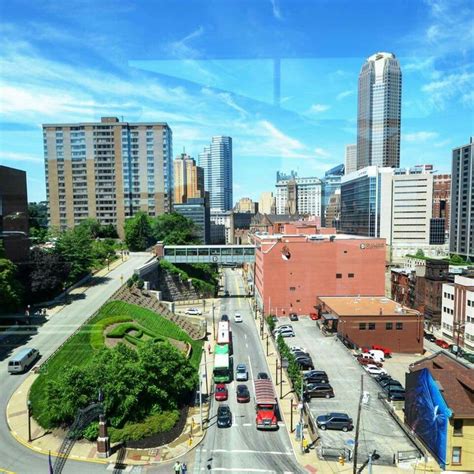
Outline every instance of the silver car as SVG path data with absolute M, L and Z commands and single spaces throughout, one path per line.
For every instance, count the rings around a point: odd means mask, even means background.
M 236 368 L 236 380 L 239 381 L 247 381 L 248 379 L 248 373 L 247 368 L 245 364 L 238 364 Z

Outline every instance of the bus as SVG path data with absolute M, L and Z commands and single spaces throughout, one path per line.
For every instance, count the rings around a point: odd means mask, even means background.
M 227 321 L 220 321 L 218 327 L 217 339 L 216 344 L 217 346 L 228 345 L 228 351 L 229 355 L 232 355 L 232 332 L 230 328 L 230 323 Z
M 232 376 L 231 358 L 230 358 L 228 353 L 223 353 L 215 352 L 214 363 L 213 375 L 215 383 L 224 383 L 231 382 Z

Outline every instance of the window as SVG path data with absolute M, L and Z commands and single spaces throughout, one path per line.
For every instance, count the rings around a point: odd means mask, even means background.
M 290 292 L 291 291 L 295 291 L 296 289 L 296 287 L 289 287 Z
M 403 323 L 401 322 L 397 322 L 396 325 L 396 330 L 403 330 Z
M 348 273 L 348 278 L 354 278 L 354 273 Z
M 392 330 L 393 328 L 393 323 L 389 322 L 387 322 L 386 325 L 386 330 Z
M 462 436 L 463 434 L 463 420 L 461 419 L 454 419 L 453 428 L 453 434 L 456 436 Z
M 359 330 L 366 330 L 366 323 L 359 323 Z
M 368 325 L 368 329 L 371 330 L 375 330 L 376 326 L 376 324 L 374 323 L 369 323 Z
M 336 273 L 336 279 L 341 279 L 342 278 L 342 274 L 340 273 Z
M 461 456 L 462 448 L 460 447 L 453 447 L 452 450 L 452 464 L 461 464 Z

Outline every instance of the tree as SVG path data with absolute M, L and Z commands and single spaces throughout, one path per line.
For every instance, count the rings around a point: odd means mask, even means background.
M 457 254 L 452 254 L 450 258 L 450 263 L 454 265 L 461 265 L 465 263 L 466 263 L 464 259 L 461 256 Z
M 28 204 L 28 208 L 29 226 L 30 228 L 41 229 L 41 228 L 46 229 L 48 224 L 47 211 L 47 203 L 43 201 L 44 202 L 32 202 Z
M 66 283 L 74 283 L 89 272 L 92 267 L 93 260 L 92 241 L 87 227 L 78 226 L 73 229 L 63 232 L 58 239 L 54 250 L 62 259 L 62 261 L 70 265 L 70 273 Z
M 195 244 L 200 243 L 200 239 L 196 237 L 197 229 L 193 221 L 188 218 L 176 213 L 169 214 L 164 214 L 155 218 L 152 223 L 152 228 L 153 236 L 156 241 L 161 241 L 168 245 L 174 245 Z
M 64 282 L 67 280 L 71 267 L 69 263 L 65 262 L 58 253 L 43 250 L 39 248 L 34 248 L 30 253 L 30 281 L 32 297 L 34 301 L 43 301 L 52 298 L 62 290 Z
M 88 218 L 83 220 L 82 220 L 77 227 L 83 228 L 83 229 L 87 231 L 92 239 L 94 239 L 98 237 L 101 229 L 101 226 L 97 219 L 92 218 Z
M 152 232 L 150 223 L 150 219 L 144 212 L 139 212 L 132 218 L 125 220 L 125 240 L 128 247 L 131 251 L 142 251 L 147 249 L 152 244 Z
M 420 258 L 424 258 L 425 256 L 424 251 L 422 249 L 418 249 L 415 255 L 415 257 Z
M 3 258 L 0 261 L 0 311 L 13 311 L 19 308 L 22 303 L 23 287 L 16 278 L 17 268 L 10 260 Z

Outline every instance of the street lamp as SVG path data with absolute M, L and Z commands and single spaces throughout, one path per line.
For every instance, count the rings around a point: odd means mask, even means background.
M 31 402 L 29 398 L 27 401 L 27 407 L 28 425 L 28 442 L 30 442 L 32 441 L 31 432 Z

